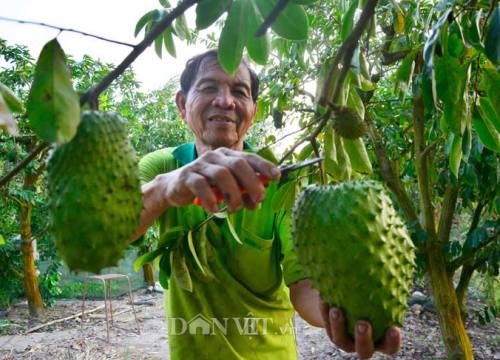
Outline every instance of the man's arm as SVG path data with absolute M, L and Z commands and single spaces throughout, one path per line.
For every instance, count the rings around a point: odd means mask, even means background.
M 331 308 L 325 303 L 321 299 L 317 290 L 312 287 L 310 280 L 306 279 L 297 282 L 290 285 L 290 296 L 293 306 L 302 318 L 312 325 L 325 328 L 328 336 L 338 347 L 347 352 L 351 352 L 356 351 L 360 358 L 370 358 L 376 350 L 388 354 L 394 354 L 400 349 L 401 337 L 399 329 L 395 327 L 390 328 L 386 332 L 384 340 L 380 344 L 374 345 L 372 338 L 372 331 L 370 323 L 365 321 L 357 321 L 356 326 L 355 337 L 354 342 L 347 333 L 345 327 L 345 320 L 341 311 L 335 308 Z

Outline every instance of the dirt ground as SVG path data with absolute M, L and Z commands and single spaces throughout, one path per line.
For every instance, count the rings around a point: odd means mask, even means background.
M 143 289 L 134 293 L 137 314 L 141 329 L 141 335 L 137 334 L 133 315 L 125 297 L 113 300 L 113 308 L 115 315 L 115 326 L 110 328 L 111 344 L 106 343 L 106 326 L 103 309 L 91 313 L 84 323 L 82 331 L 81 320 L 77 317 L 42 328 L 34 332 L 26 334 L 26 330 L 41 324 L 28 321 L 27 304 L 18 304 L 0 315 L 0 360 L 24 359 L 43 360 L 98 360 L 103 359 L 164 360 L 169 359 L 166 327 L 163 315 L 163 295 L 155 293 L 147 295 Z M 446 359 L 437 321 L 436 314 L 416 303 L 409 310 L 406 315 L 402 350 L 393 359 Z M 355 359 L 354 356 L 341 352 L 330 343 L 322 329 L 312 327 L 296 316 L 295 323 L 299 359 Z M 497 320 L 485 326 L 480 326 L 476 318 L 467 320 L 466 325 L 474 346 L 475 359 L 500 360 L 500 327 Z M 81 312 L 81 301 L 58 301 L 56 306 L 49 309 L 43 323 L 73 315 Z M 88 301 L 86 307 L 87 311 L 103 305 L 103 301 Z M 481 304 L 473 302 L 469 305 L 473 309 L 479 309 Z M 387 359 L 392 358 L 377 354 L 374 359 Z

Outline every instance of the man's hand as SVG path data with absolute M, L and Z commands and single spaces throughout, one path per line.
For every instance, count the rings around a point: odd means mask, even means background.
M 386 354 L 391 355 L 399 351 L 401 340 L 400 330 L 394 326 L 386 331 L 384 340 L 379 344 L 374 344 L 372 338 L 372 329 L 370 323 L 365 321 L 358 321 L 356 325 L 355 337 L 354 341 L 347 332 L 345 319 L 343 313 L 338 309 L 331 308 L 321 299 L 317 290 L 312 287 L 310 280 L 306 279 L 290 285 L 290 294 L 291 300 L 295 308 L 301 317 L 313 326 L 324 327 L 329 338 L 334 343 L 342 350 L 348 352 L 356 352 L 360 358 L 370 358 L 376 350 Z
M 357 321 L 355 328 L 355 339 L 353 340 L 351 336 L 347 334 L 345 318 L 341 310 L 335 308 L 331 308 L 320 299 L 319 307 L 325 324 L 325 329 L 330 340 L 338 346 L 342 350 L 348 352 L 356 352 L 361 359 L 370 358 L 376 350 L 389 355 L 395 354 L 399 350 L 401 342 L 401 336 L 399 328 L 395 327 L 389 328 L 385 333 L 384 339 L 379 343 L 375 345 L 372 339 L 372 328 L 370 323 L 366 321 Z
M 264 198 L 265 189 L 258 177 L 258 173 L 270 179 L 279 179 L 280 171 L 275 165 L 255 154 L 237 151 L 226 148 L 220 148 L 213 151 L 207 151 L 191 163 L 167 174 L 158 176 L 155 180 L 158 186 L 163 189 L 162 193 L 167 207 L 172 206 L 180 207 L 188 205 L 197 197 L 201 200 L 203 207 L 209 211 L 214 212 L 219 211 L 219 204 L 211 187 L 215 186 L 222 193 L 230 211 L 236 211 L 242 208 L 255 209 Z M 245 194 L 240 193 L 242 187 L 246 190 Z

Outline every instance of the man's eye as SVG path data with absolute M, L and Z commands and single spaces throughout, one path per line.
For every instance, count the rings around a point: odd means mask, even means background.
M 201 90 L 204 92 L 213 92 L 217 90 L 215 87 L 211 86 L 206 86 L 208 87 L 203 87 Z
M 232 92 L 237 96 L 244 97 L 248 96 L 247 95 L 246 91 L 237 89 Z

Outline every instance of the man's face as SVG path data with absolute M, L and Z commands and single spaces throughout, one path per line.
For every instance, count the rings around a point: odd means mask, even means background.
M 241 150 L 244 136 L 251 124 L 256 111 L 256 107 L 252 99 L 250 73 L 242 63 L 234 76 L 228 75 L 220 66 L 216 58 L 206 58 L 202 62 L 191 88 L 187 94 L 178 93 L 176 99 L 178 107 L 182 117 L 194 133 L 197 141 L 211 149 L 226 147 Z

